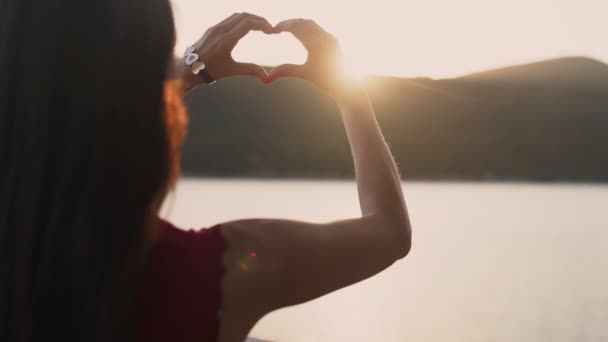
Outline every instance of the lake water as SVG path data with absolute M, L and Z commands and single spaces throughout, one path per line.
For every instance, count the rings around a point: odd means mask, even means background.
M 272 313 L 257 325 L 251 335 L 279 342 L 401 341 L 432 342 L 516 342 L 608 341 L 608 185 L 545 185 L 523 184 L 427 183 L 406 183 L 404 189 L 414 230 L 413 250 L 409 256 L 376 277 L 306 304 Z M 320 222 L 357 216 L 359 211 L 354 182 L 314 181 L 251 181 L 185 180 L 180 182 L 171 202 L 164 210 L 166 216 L 182 227 L 201 227 L 232 219 L 255 217 L 278 217 Z

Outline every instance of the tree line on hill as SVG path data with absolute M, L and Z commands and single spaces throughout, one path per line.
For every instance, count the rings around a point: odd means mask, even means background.
M 368 83 L 369 93 L 379 122 L 404 177 L 425 180 L 511 180 L 595 182 L 608 181 L 608 65 L 585 58 L 565 58 L 488 71 L 454 79 L 436 80 L 420 78 L 371 77 Z M 354 176 L 352 160 L 339 113 L 333 101 L 309 83 L 295 79 L 282 79 L 268 86 L 248 77 L 238 77 L 219 82 L 211 87 L 200 87 L 186 98 L 190 113 L 189 133 L 183 149 L 182 164 L 185 175 L 207 177 L 305 178 L 349 178 Z

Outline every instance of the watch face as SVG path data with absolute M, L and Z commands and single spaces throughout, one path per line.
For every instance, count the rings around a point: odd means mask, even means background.
M 195 53 L 191 53 L 186 56 L 186 62 L 185 60 L 186 65 L 190 66 L 194 64 L 194 63 L 200 59 L 199 55 Z
M 187 48 L 184 54 L 184 57 L 186 57 L 194 52 L 195 52 L 195 50 L 194 46 L 191 46 Z
M 197 61 L 193 63 L 192 68 L 192 72 L 195 74 L 199 74 L 200 72 L 200 71 L 204 70 L 206 66 L 205 65 L 203 62 Z

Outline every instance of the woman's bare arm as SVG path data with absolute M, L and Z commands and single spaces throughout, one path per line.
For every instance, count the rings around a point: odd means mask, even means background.
M 341 94 L 336 100 L 341 110 L 343 122 L 345 126 L 354 160 L 360 205 L 363 216 L 375 216 L 391 222 L 398 222 L 398 227 L 390 226 L 389 229 L 396 229 L 391 233 L 400 234 L 402 241 L 409 241 L 411 230 L 408 214 L 402 192 L 400 176 L 392 155 L 385 141 L 366 93 L 360 90 L 351 90 L 346 94 Z
M 362 215 L 357 218 L 323 224 L 317 224 L 285 220 L 265 219 L 242 220 L 226 223 L 222 228 L 228 243 L 228 250 L 225 257 L 226 271 L 222 323 L 222 341 L 238 341 L 243 333 L 265 314 L 276 309 L 305 302 L 367 278 L 381 271 L 408 254 L 411 244 L 411 229 L 397 168 L 379 127 L 365 91 L 348 85 L 341 76 L 339 47 L 336 40 L 312 21 L 292 20 L 277 25 L 276 32 L 292 32 L 309 51 L 309 60 L 304 66 L 282 65 L 271 72 L 270 78 L 291 76 L 304 78 L 318 85 L 334 97 L 340 108 L 354 159 Z

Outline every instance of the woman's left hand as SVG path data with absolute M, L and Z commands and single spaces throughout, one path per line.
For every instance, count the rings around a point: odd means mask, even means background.
M 240 63 L 235 61 L 232 56 L 232 51 L 240 40 L 251 31 L 261 31 L 267 34 L 274 34 L 273 26 L 264 18 L 248 13 L 236 13 L 231 16 L 220 23 L 208 29 L 201 39 L 193 45 L 195 51 L 200 57 L 200 61 L 204 63 L 209 74 L 216 80 L 232 76 L 243 75 L 249 75 L 257 77 L 264 82 L 267 78 L 267 74 L 264 68 L 258 65 L 250 63 Z M 185 67 L 186 72 L 190 72 L 191 76 L 186 74 L 184 76 L 191 79 L 193 75 L 189 67 Z M 183 58 L 180 63 L 183 68 L 186 63 Z

